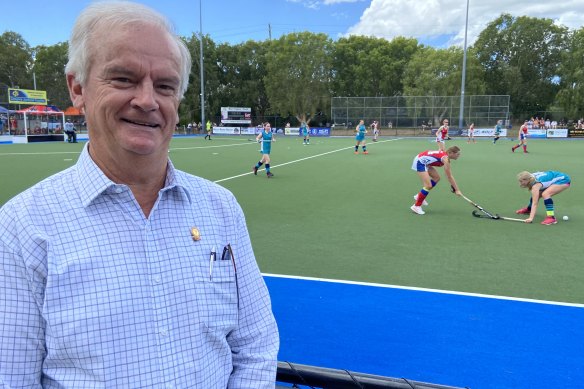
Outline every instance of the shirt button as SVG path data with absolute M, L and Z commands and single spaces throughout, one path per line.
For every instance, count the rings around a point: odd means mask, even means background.
M 160 284 L 161 282 L 161 277 L 155 277 L 154 281 L 155 281 L 156 284 Z
M 114 192 L 118 194 L 122 193 L 123 192 L 123 188 L 118 186 L 116 188 L 115 186 Z
M 166 329 L 161 329 L 163 330 L 159 330 L 161 331 L 159 332 L 161 336 L 167 336 L 168 332 Z

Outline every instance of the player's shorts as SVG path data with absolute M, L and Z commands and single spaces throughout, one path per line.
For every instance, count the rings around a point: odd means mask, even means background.
M 303 130 L 302 133 L 304 137 L 305 135 L 305 137 L 309 135 L 308 131 L 307 130 Z
M 443 138 L 437 137 L 436 138 L 436 142 L 439 143 L 445 143 L 445 140 Z
M 568 187 L 571 183 L 571 180 L 569 176 L 565 175 L 562 179 L 559 180 L 554 182 L 555 185 L 568 185 Z
M 525 140 L 527 137 L 527 135 L 523 133 L 521 133 L 520 136 L 520 140 Z
M 360 133 L 356 135 L 355 140 L 358 141 L 364 141 L 365 139 L 365 135 Z
M 428 171 L 427 165 L 423 164 L 419 159 L 418 156 L 416 156 L 413 161 L 412 166 L 412 170 L 419 172 L 423 172 Z

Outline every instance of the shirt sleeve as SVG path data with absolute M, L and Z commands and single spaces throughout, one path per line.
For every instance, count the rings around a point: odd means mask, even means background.
M 38 287 L 39 283 L 35 281 L 35 274 L 42 270 L 42 266 L 31 266 L 35 252 L 24 253 L 18 240 L 23 237 L 16 232 L 17 228 L 11 216 L 6 213 L 6 205 L 0 212 L 0 229 L 2 233 L 0 237 L 0 374 L 0 383 L 6 387 L 13 388 L 28 388 L 41 387 L 41 369 L 45 354 L 44 340 L 45 324 L 41 314 L 38 297 Z M 25 257 L 30 259 L 27 264 Z
M 279 347 L 279 335 L 277 327 L 272 311 L 268 291 L 255 259 L 244 217 L 241 208 L 236 205 L 237 243 L 233 250 L 237 268 L 237 276 L 240 298 L 239 316 L 237 329 L 229 333 L 228 340 L 232 351 L 233 371 L 229 381 L 228 389 L 241 389 L 245 388 L 254 389 L 273 388 L 275 383 L 277 364 L 277 355 Z

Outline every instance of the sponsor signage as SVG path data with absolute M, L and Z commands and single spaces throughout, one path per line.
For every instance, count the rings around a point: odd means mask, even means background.
M 568 136 L 571 137 L 584 137 L 584 129 L 569 129 L 568 132 Z
M 331 134 L 331 128 L 329 127 L 311 127 L 309 133 L 310 136 L 319 137 L 329 137 Z M 291 127 L 289 128 L 285 128 L 284 131 L 285 135 L 298 136 L 303 136 L 302 132 L 301 132 L 299 127 Z
M 256 133 L 256 127 L 243 127 L 241 128 L 240 129 L 240 134 L 245 135 L 255 135 Z
M 544 129 L 528 129 L 528 138 L 546 138 L 547 134 L 546 130 Z
M 550 138 L 564 138 L 568 137 L 568 130 L 564 128 L 562 129 L 553 129 L 547 130 L 547 137 Z
M 213 134 L 235 135 L 239 135 L 240 133 L 240 128 L 238 127 L 232 127 L 215 126 L 212 130 Z
M 494 128 L 475 128 L 474 132 L 474 136 L 477 137 L 494 137 L 495 132 Z M 502 128 L 500 134 L 501 137 L 506 137 L 507 135 L 508 130 L 506 128 Z M 466 136 L 468 135 L 468 131 L 466 130 L 461 130 L 460 133 L 461 136 Z M 435 134 L 437 130 L 433 129 L 432 128 L 432 132 L 435 136 Z M 455 133 L 450 131 L 449 132 L 450 135 L 455 135 Z
M 46 91 L 21 89 L 8 88 L 8 96 L 9 104 L 18 104 L 41 105 L 48 105 Z

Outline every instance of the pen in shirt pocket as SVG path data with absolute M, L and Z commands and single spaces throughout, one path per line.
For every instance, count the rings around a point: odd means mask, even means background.
M 216 246 L 213 246 L 211 253 L 210 251 L 210 255 L 209 262 L 210 262 L 209 269 L 209 279 L 212 280 L 212 275 L 214 262 L 216 259 Z

